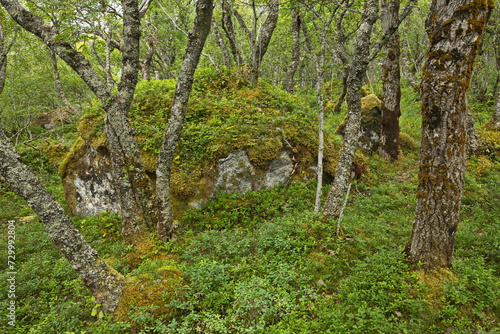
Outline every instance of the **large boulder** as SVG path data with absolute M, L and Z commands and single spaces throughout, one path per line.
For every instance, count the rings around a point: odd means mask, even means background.
M 195 83 L 183 133 L 172 169 L 171 187 L 175 217 L 179 217 L 189 207 L 199 207 L 218 192 L 243 192 L 267 188 L 296 179 L 315 178 L 314 170 L 317 154 L 317 117 L 307 104 L 277 88 L 267 85 L 250 88 L 240 85 L 232 85 L 229 78 L 202 78 Z M 94 215 L 104 211 L 117 213 L 121 211 L 113 186 L 113 177 L 111 173 L 111 162 L 103 129 L 103 114 L 98 106 L 94 106 L 84 115 L 78 127 L 80 136 L 60 167 L 67 203 L 71 213 L 77 215 Z M 138 86 L 133 106 L 130 113 L 131 123 L 135 128 L 142 160 L 153 187 L 155 182 L 156 158 L 168 117 L 169 104 L 176 82 L 166 81 L 143 82 Z M 338 151 L 327 135 L 324 166 L 327 177 L 333 175 Z

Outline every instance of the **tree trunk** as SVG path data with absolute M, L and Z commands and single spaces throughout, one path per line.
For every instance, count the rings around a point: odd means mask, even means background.
M 368 65 L 368 61 L 370 54 L 370 39 L 373 26 L 377 19 L 379 9 L 378 4 L 378 0 L 366 0 L 362 16 L 362 21 L 357 34 L 356 39 L 355 51 L 347 81 L 347 85 L 348 89 L 347 94 L 348 117 L 345 129 L 344 139 L 336 169 L 335 179 L 329 192 L 328 197 L 323 209 L 323 216 L 327 219 L 337 219 L 340 213 L 342 202 L 346 195 L 350 178 L 350 170 L 352 162 L 358 143 L 361 121 L 361 89 Z
M 2 92 L 5 84 L 6 79 L 6 75 L 7 61 L 8 55 L 14 43 L 15 39 L 14 37 L 9 44 L 5 46 L 5 40 L 4 29 L 1 21 L 0 23 L 0 93 Z M 0 115 L 2 111 L 0 109 Z
M 269 12 L 267 17 L 261 28 L 261 33 L 256 42 L 252 47 L 252 51 L 250 69 L 250 81 L 252 85 L 257 85 L 259 77 L 260 67 L 264 56 L 267 51 L 272 35 L 277 24 L 279 13 L 279 0 L 270 0 L 269 7 Z
M 124 277 L 99 258 L 97 252 L 87 243 L 65 214 L 63 208 L 48 192 L 32 171 L 24 164 L 19 156 L 9 144 L 2 130 L 0 128 L 0 174 L 11 188 L 26 201 L 31 208 L 38 214 L 40 220 L 45 226 L 48 234 L 61 253 L 62 253 L 82 279 L 84 284 L 91 292 L 96 299 L 97 303 L 101 304 L 104 312 L 111 313 L 116 309 L 125 281 Z
M 217 40 L 217 43 L 221 51 L 224 65 L 228 68 L 232 68 L 232 64 L 228 49 L 227 48 L 226 44 L 223 38 L 223 36 L 215 20 L 216 19 L 213 19 L 212 24 L 212 28 Z
M 457 1 L 433 0 L 429 17 L 426 24 L 430 41 L 430 45 L 423 71 L 422 88 L 422 141 L 416 213 L 411 237 L 406 249 L 409 262 L 413 265 L 421 264 L 424 269 L 445 268 L 451 267 L 456 233 L 459 217 L 465 170 L 467 142 L 467 95 L 475 57 L 486 24 L 494 4 L 492 0 L 465 0 Z
M 301 22 L 298 8 L 294 7 L 292 10 L 292 55 L 291 60 L 286 72 L 284 84 L 284 90 L 292 94 L 294 90 L 294 82 L 293 78 L 299 64 L 300 58 L 300 30 Z
M 500 130 L 500 94 L 499 92 L 497 99 L 496 106 L 493 113 L 492 117 L 493 125 L 494 129 L 499 130 Z
M 155 51 L 154 42 L 153 38 L 150 35 L 147 42 L 148 48 L 145 57 L 141 62 L 141 67 L 142 79 L 148 81 L 152 80 L 151 79 L 151 65 Z
M 54 77 L 56 84 L 56 88 L 58 92 L 59 96 L 61 100 L 71 111 L 73 115 L 77 115 L 77 110 L 72 106 L 64 91 L 60 76 L 59 70 L 57 62 L 57 58 L 55 54 L 52 50 L 48 49 L 53 68 Z
M 48 47 L 62 59 L 77 73 L 100 100 L 106 113 L 106 123 L 105 127 L 108 147 L 113 161 L 113 173 L 119 196 L 120 205 L 122 209 L 120 214 L 124 227 L 123 234 L 126 241 L 133 244 L 142 236 L 148 233 L 148 225 L 154 223 L 157 219 L 157 213 L 151 194 L 150 186 L 140 159 L 139 150 L 133 136 L 133 130 L 128 122 L 127 118 L 130 106 L 138 79 L 139 62 L 140 18 L 137 0 L 122 0 L 123 34 L 123 44 L 120 48 L 122 55 L 122 72 L 117 94 L 111 94 L 106 82 L 97 74 L 85 56 L 77 51 L 51 27 L 45 24 L 41 18 L 29 12 L 15 0 L 0 0 L 0 2 L 18 24 L 28 31 L 39 37 Z
M 232 15 L 232 9 L 230 5 L 226 0 L 222 0 L 221 4 L 222 10 L 222 27 L 229 42 L 230 49 L 238 70 L 240 73 L 244 61 L 238 47 L 238 42 L 234 26 L 231 15 Z
M 320 49 L 318 55 L 314 50 L 309 32 L 305 23 L 302 28 L 307 47 L 311 55 L 315 70 L 316 77 L 315 90 L 316 99 L 318 106 L 318 146 L 317 169 L 317 183 L 314 211 L 319 212 L 321 206 L 321 202 L 323 182 L 323 175 L 324 137 L 324 116 L 325 106 L 323 93 L 324 91 L 324 66 L 325 60 L 326 38 L 333 18 L 333 14 L 328 21 L 323 21 L 324 25 L 323 30 L 320 36 Z
M 163 219 L 157 223 L 157 236 L 163 240 L 171 238 L 175 228 L 171 204 L 170 191 L 170 185 L 171 167 L 179 139 L 183 128 L 187 104 L 191 91 L 195 71 L 199 61 L 205 42 L 210 31 L 213 9 L 213 0 L 199 0 L 196 5 L 196 16 L 193 29 L 189 34 L 188 44 L 178 79 L 170 113 L 168 128 L 164 136 L 160 153 L 158 158 L 157 179 L 157 195 L 161 209 Z
M 399 61 L 400 57 L 399 38 L 398 32 L 395 32 L 388 41 L 386 46 L 387 50 L 387 56 L 384 60 L 382 70 L 383 97 L 382 102 L 382 111 L 381 134 L 379 154 L 384 160 L 391 161 L 397 160 L 399 153 L 399 118 L 401 114 L 400 109 L 401 88 L 400 87 L 400 72 Z M 397 24 L 399 16 L 399 0 L 385 0 L 383 3 L 383 8 L 381 16 L 381 20 L 384 33 L 388 32 L 391 27 Z

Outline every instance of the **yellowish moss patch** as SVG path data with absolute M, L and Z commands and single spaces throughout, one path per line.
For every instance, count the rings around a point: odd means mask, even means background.
M 77 156 L 82 153 L 82 151 L 85 145 L 85 141 L 81 138 L 83 137 L 78 137 L 73 144 L 69 152 L 67 152 L 60 164 L 58 169 L 59 175 L 63 178 L 65 177 L 67 172 L 71 166 L 71 163 L 77 160 Z
M 128 280 L 123 289 L 121 298 L 117 309 L 114 315 L 118 321 L 123 321 L 131 324 L 134 331 L 141 330 L 142 324 L 133 319 L 131 315 L 135 312 L 144 312 L 156 319 L 165 319 L 170 318 L 173 314 L 173 307 L 168 305 L 164 299 L 178 298 L 184 284 L 183 274 L 176 266 L 166 266 L 158 269 L 155 274 L 146 273 L 126 279 Z

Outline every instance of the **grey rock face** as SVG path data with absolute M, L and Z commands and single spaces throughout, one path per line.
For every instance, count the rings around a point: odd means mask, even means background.
M 115 213 L 119 213 L 121 209 L 115 195 L 110 167 L 111 162 L 106 150 L 102 152 L 86 146 L 85 151 L 74 163 L 63 180 L 67 202 L 72 214 L 79 215 L 96 215 L 104 211 Z M 294 170 L 294 163 L 288 152 L 282 151 L 279 157 L 273 160 L 264 168 L 252 165 L 245 150 L 231 153 L 226 158 L 220 159 L 215 169 L 216 173 L 209 189 L 203 195 L 198 193 L 192 198 L 184 199 L 190 207 L 199 207 L 217 192 L 237 192 L 244 193 L 250 190 L 258 190 L 266 188 L 270 188 L 289 181 Z
M 286 151 L 283 151 L 278 159 L 271 161 L 269 168 L 265 176 L 264 184 L 262 185 L 266 188 L 269 188 L 288 182 L 292 174 L 293 170 L 293 162 L 289 155 Z
M 250 161 L 245 151 L 241 151 L 237 152 L 231 153 L 227 157 L 219 160 L 219 164 L 217 168 L 217 179 L 215 185 L 215 191 L 241 192 L 244 193 L 253 188 L 253 184 L 255 180 L 255 170 Z
M 121 209 L 115 194 L 111 172 L 111 162 L 107 151 L 97 150 L 87 145 L 84 147 L 84 154 L 79 157 L 73 162 L 73 166 L 68 172 L 63 181 L 66 199 L 71 214 L 88 216 L 95 215 L 105 211 L 107 212 L 118 213 Z

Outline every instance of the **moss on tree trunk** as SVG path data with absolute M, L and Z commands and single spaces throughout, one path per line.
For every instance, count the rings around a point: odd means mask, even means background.
M 412 264 L 422 264 L 425 269 L 432 269 L 438 267 L 451 267 L 456 233 L 458 227 L 464 178 L 467 147 L 467 94 L 475 58 L 481 37 L 493 6 L 492 0 L 454 1 L 449 2 L 434 0 L 431 4 L 431 14 L 427 22 L 430 45 L 423 71 L 422 90 L 421 96 L 422 104 L 422 141 L 416 214 L 410 241 L 407 246 L 406 251 Z

